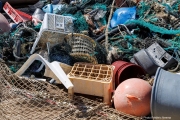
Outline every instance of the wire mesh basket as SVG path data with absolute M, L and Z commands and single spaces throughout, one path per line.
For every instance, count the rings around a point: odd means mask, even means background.
M 71 53 L 70 55 L 74 57 L 75 61 L 80 62 L 86 62 L 96 64 L 98 63 L 97 58 L 94 56 L 88 55 L 90 54 L 80 53 Z
M 93 54 L 95 49 L 96 44 L 94 40 L 87 36 L 82 34 L 74 33 L 72 34 L 68 34 L 65 38 L 69 44 L 72 48 L 72 52 L 70 53 L 80 53 Z
M 74 57 L 77 60 L 83 62 L 90 62 L 95 64 L 98 63 L 98 62 L 95 56 L 95 49 L 96 45 L 95 41 L 91 38 L 85 35 L 77 33 L 72 33 L 74 34 L 68 34 L 65 38 L 65 39 L 69 45 L 70 45 L 72 49 L 70 53 L 70 55 Z
M 115 110 L 102 103 L 102 98 L 100 97 L 88 96 L 84 96 L 80 94 L 75 94 L 73 100 L 68 99 L 68 94 L 62 85 L 56 86 L 43 81 L 39 81 L 32 79 L 25 78 L 21 78 L 11 73 L 7 66 L 0 62 L 0 119 L 3 120 L 83 120 L 87 119 L 92 120 L 103 120 L 101 119 L 113 120 L 117 119 L 118 120 L 140 120 L 140 118 L 122 113 Z

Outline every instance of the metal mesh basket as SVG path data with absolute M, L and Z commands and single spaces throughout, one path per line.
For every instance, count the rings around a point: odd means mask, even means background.
M 5 64 L 0 63 L 0 119 L 3 120 L 87 120 L 85 119 L 94 120 L 100 120 L 104 119 L 109 120 L 136 120 L 140 119 L 140 118 L 129 115 L 124 114 L 119 112 L 114 109 L 109 107 L 102 103 L 102 98 L 98 97 L 88 96 L 83 96 L 79 94 L 75 94 L 73 100 L 68 99 L 68 94 L 64 86 L 59 85 L 59 86 L 52 85 L 46 82 L 39 81 L 31 79 L 25 78 L 21 78 L 15 75 L 10 73 Z

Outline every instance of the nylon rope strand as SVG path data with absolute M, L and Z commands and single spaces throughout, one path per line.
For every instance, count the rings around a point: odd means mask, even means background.
M 108 20 L 108 21 L 105 32 L 105 46 L 107 53 L 109 51 L 108 46 L 109 48 L 108 39 L 108 30 L 110 23 L 110 22 L 113 12 L 115 0 L 113 0 L 111 8 L 110 13 Z

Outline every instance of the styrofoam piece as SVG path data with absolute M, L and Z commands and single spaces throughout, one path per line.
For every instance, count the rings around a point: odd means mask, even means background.
M 64 72 L 60 65 L 60 63 L 55 61 L 51 63 L 50 63 L 41 56 L 38 54 L 34 54 L 29 57 L 29 58 L 23 65 L 15 74 L 19 76 L 21 76 L 28 68 L 35 60 L 39 60 L 40 61 L 44 64 L 46 68 L 50 69 L 54 74 L 67 89 L 72 88 L 73 88 L 73 85 L 67 76 Z
M 60 15 L 49 13 L 45 13 L 41 28 L 34 43 L 30 53 L 33 54 L 33 53 L 35 50 L 35 49 L 39 42 L 43 43 L 44 45 L 47 42 L 52 43 L 50 44 L 59 43 L 61 41 L 63 41 L 66 34 L 74 32 L 73 31 L 73 21 L 72 17 Z M 55 33 L 57 35 L 58 33 L 58 38 L 56 35 L 55 37 Z M 49 37 L 52 36 L 53 36 L 53 39 Z M 44 34 L 47 37 L 43 37 Z

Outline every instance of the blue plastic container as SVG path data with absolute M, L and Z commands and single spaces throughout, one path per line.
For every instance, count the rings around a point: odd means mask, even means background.
M 136 7 L 125 7 L 123 8 L 124 7 L 117 9 L 114 13 L 112 18 L 110 22 L 110 24 L 112 28 L 115 27 L 120 24 L 123 24 L 129 20 L 134 19 L 135 19 L 136 13 Z
M 46 13 L 53 13 L 53 5 L 52 4 L 48 4 L 41 9 Z

